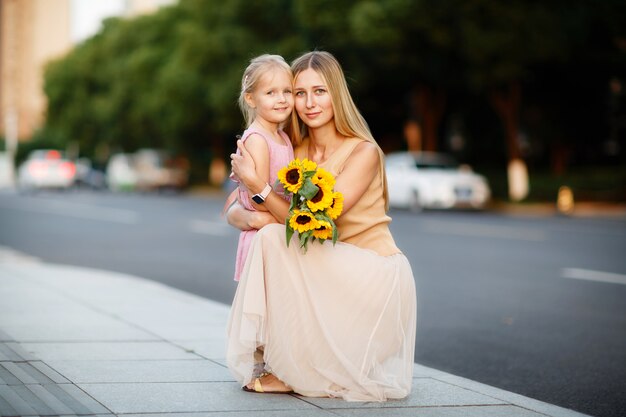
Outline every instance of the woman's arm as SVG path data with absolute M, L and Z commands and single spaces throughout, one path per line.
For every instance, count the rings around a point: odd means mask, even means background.
M 254 161 L 242 141 L 240 140 L 236 142 L 241 154 L 231 154 L 231 164 L 233 172 L 245 186 L 252 195 L 259 193 L 264 189 L 268 179 L 261 178 L 256 171 Z M 270 212 L 274 217 L 276 222 L 282 223 L 288 214 L 289 208 L 289 203 L 274 192 L 270 192 L 262 206 Z
M 365 141 L 356 146 L 356 147 L 346 161 L 342 172 L 336 178 L 335 190 L 341 192 L 344 198 L 343 213 L 347 212 L 360 199 L 374 179 L 379 170 L 380 156 L 377 145 Z
M 264 226 L 271 223 L 276 223 L 277 221 L 271 213 L 264 211 L 253 211 L 247 210 L 236 201 L 234 201 L 226 210 L 225 215 L 227 222 L 234 227 L 241 230 L 249 230 L 260 229 Z

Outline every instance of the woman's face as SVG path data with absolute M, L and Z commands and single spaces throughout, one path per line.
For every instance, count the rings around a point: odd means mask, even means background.
M 331 97 L 328 88 L 323 79 L 315 70 L 309 68 L 299 73 L 294 82 L 295 108 L 301 120 L 310 128 L 318 128 L 333 122 L 334 114 Z

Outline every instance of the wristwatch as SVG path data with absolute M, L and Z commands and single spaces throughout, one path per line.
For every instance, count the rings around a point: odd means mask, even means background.
M 263 190 L 259 193 L 252 196 L 252 199 L 255 203 L 260 204 L 264 203 L 267 197 L 270 193 L 272 191 L 272 187 L 268 184 L 266 182 L 266 185 Z

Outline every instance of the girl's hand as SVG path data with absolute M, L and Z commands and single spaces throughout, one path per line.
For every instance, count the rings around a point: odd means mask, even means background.
M 237 145 L 239 153 L 230 154 L 232 171 L 233 175 L 237 178 L 249 189 L 251 184 L 257 183 L 260 181 L 256 172 L 256 167 L 253 159 L 241 140 L 237 140 Z

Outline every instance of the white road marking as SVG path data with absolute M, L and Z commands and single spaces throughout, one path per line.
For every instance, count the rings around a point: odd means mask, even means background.
M 202 220 L 194 219 L 189 222 L 189 228 L 192 232 L 202 234 L 206 234 L 216 236 L 224 236 L 228 235 L 232 233 L 232 227 L 224 221 L 219 222 Z
M 39 199 L 30 199 L 21 204 L 12 204 L 7 201 L 0 201 L 0 207 L 21 211 L 26 211 L 38 213 L 58 215 L 83 219 L 112 222 L 126 224 L 137 224 L 139 219 L 139 214 L 135 211 L 113 208 L 57 200 Z
M 525 229 L 505 226 L 470 224 L 455 222 L 432 221 L 425 223 L 425 229 L 431 233 L 451 235 L 464 236 L 494 238 L 530 241 L 546 241 L 546 235 L 544 231 L 535 229 Z
M 561 277 L 566 278 L 584 280 L 601 282 L 610 283 L 621 284 L 626 285 L 626 275 L 622 274 L 613 273 L 598 271 L 589 270 L 576 268 L 562 268 L 561 273 Z

